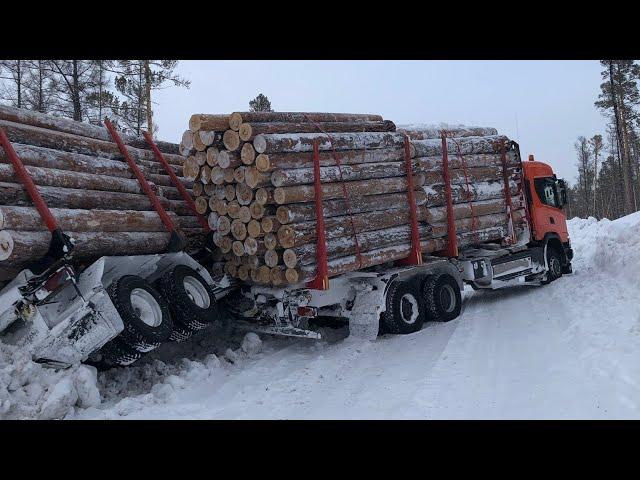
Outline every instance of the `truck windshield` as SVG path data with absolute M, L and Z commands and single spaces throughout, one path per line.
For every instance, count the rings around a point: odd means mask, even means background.
M 562 204 L 557 191 L 556 184 L 556 179 L 552 177 L 545 177 L 543 178 L 535 178 L 534 181 L 536 191 L 540 200 L 543 204 L 558 208 L 562 208 Z

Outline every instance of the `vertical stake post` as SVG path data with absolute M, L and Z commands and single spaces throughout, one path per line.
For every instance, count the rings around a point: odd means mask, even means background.
M 317 238 L 316 255 L 316 260 L 317 270 L 315 279 L 308 283 L 307 287 L 311 289 L 322 290 L 329 290 L 327 250 L 325 226 L 322 199 L 322 187 L 320 173 L 319 148 L 318 140 L 315 140 L 313 144 L 314 176 L 315 209 L 316 215 L 316 234 Z

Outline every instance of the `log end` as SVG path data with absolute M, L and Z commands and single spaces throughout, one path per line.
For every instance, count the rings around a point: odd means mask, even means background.
M 242 141 L 247 142 L 249 141 L 252 135 L 252 128 L 250 124 L 248 123 L 242 123 L 239 128 L 238 131 L 239 136 Z
M 255 158 L 255 163 L 256 167 L 260 172 L 264 173 L 269 171 L 270 167 L 270 162 L 269 157 L 267 154 L 261 153 Z
M 231 130 L 238 131 L 243 122 L 242 120 L 242 116 L 239 112 L 235 112 L 230 115 L 229 120 L 229 126 Z
M 232 151 L 236 151 L 240 146 L 240 140 L 239 136 L 237 132 L 232 130 L 226 130 L 223 135 L 223 143 L 227 150 Z
M 0 231 L 0 261 L 8 259 L 12 254 L 14 248 L 14 244 L 13 239 L 10 233 L 6 231 Z
M 253 146 L 256 152 L 260 154 L 265 152 L 266 151 L 266 147 L 267 145 L 265 137 L 262 135 L 258 135 L 254 138 L 253 142 Z

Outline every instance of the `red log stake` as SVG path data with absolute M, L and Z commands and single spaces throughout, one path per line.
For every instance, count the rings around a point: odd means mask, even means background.
M 415 200 L 414 186 L 411 155 L 410 152 L 410 142 L 408 137 L 405 133 L 404 138 L 404 150 L 405 164 L 407 179 L 408 200 L 411 225 L 411 254 L 406 258 L 395 263 L 398 265 L 422 265 L 422 256 L 418 226 L 416 201 Z
M 329 290 L 328 269 L 328 265 L 325 227 L 322 200 L 322 187 L 320 173 L 320 167 L 318 141 L 316 139 L 313 146 L 314 172 L 315 208 L 316 212 L 316 225 L 317 243 L 316 252 L 317 270 L 315 279 L 308 283 L 307 287 L 311 289 L 322 290 Z
M 173 184 L 178 190 L 187 205 L 197 218 L 201 226 L 207 231 L 211 230 L 207 222 L 202 215 L 197 212 L 195 204 L 187 191 L 174 172 L 157 147 L 149 133 L 143 130 L 143 135 L 147 143 L 151 148 L 156 158 L 163 167 L 169 176 Z
M 447 246 L 444 253 L 447 257 L 457 257 L 458 255 L 457 235 L 455 223 L 451 186 L 451 181 L 449 171 L 448 153 L 447 136 L 446 131 L 442 131 L 441 136 L 442 142 L 443 176 L 445 187 L 446 204 L 447 214 Z

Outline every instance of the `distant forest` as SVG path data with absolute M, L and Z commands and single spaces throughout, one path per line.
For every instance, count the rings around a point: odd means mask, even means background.
M 640 65 L 632 60 L 602 60 L 602 82 L 598 99 L 594 105 L 607 117 L 608 123 L 607 130 L 588 137 L 580 136 L 575 143 L 577 158 L 578 176 L 576 182 L 569 190 L 568 216 L 605 218 L 614 219 L 640 210 L 640 94 L 638 88 L 640 77 Z
M 153 114 L 153 92 L 170 86 L 189 87 L 190 82 L 174 73 L 179 61 L 174 60 L 0 60 L 0 100 L 12 106 L 69 118 L 78 121 L 101 125 L 105 117 L 110 118 L 122 132 L 139 135 L 143 129 L 156 133 L 157 129 Z

